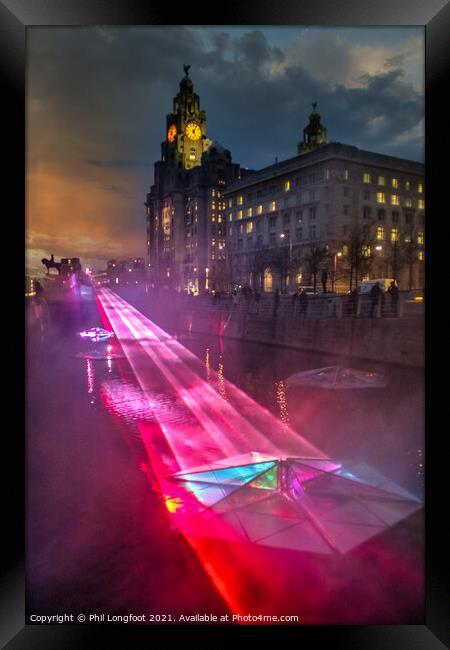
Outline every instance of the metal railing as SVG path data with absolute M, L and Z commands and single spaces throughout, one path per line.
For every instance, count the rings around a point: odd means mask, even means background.
M 236 297 L 225 295 L 218 297 L 213 295 L 189 296 L 182 296 L 183 307 L 216 312 L 226 312 L 245 313 L 257 315 L 262 318 L 274 317 L 319 319 L 328 318 L 399 318 L 411 316 L 421 316 L 424 312 L 424 302 L 406 292 L 401 292 L 396 298 L 387 293 L 383 294 L 375 299 L 366 294 L 358 294 L 334 295 L 330 294 L 308 295 L 307 299 L 302 301 L 287 294 L 261 294 L 259 298 L 254 295 L 248 296 L 240 294 Z

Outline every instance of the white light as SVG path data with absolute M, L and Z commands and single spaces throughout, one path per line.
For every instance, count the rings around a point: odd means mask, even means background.
M 382 250 L 382 246 L 377 246 L 375 247 L 377 251 L 381 251 Z

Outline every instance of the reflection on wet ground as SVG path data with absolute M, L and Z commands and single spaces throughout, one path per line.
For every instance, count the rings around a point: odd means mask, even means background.
M 99 342 L 93 351 L 75 336 L 82 326 L 103 325 L 93 304 L 89 313 L 63 315 L 54 311 L 43 347 L 29 353 L 28 405 L 29 511 L 28 534 L 29 581 L 27 599 L 29 612 L 52 613 L 63 602 L 67 611 L 94 611 L 98 608 L 113 612 L 142 611 L 202 611 L 207 603 L 209 611 L 225 612 L 228 608 L 191 548 L 173 533 L 167 511 L 155 489 L 153 469 L 141 439 L 142 427 L 155 427 L 160 423 L 189 427 L 195 418 L 192 412 L 167 385 L 167 381 L 156 372 L 150 389 L 142 391 L 118 341 Z M 171 330 L 171 336 L 202 360 L 203 378 L 227 401 L 230 381 L 274 414 L 286 428 L 291 427 L 331 457 L 366 462 L 419 496 L 423 489 L 424 446 L 423 419 L 423 373 L 414 370 L 334 357 L 227 339 L 221 339 Z M 390 383 L 383 389 L 334 392 L 286 386 L 286 379 L 293 373 L 337 364 L 387 375 Z M 405 604 L 406 620 L 400 610 L 383 619 L 383 604 L 374 604 L 367 621 L 410 621 L 420 619 L 421 602 L 415 590 L 420 591 L 421 566 L 411 576 L 411 602 Z M 309 603 L 305 607 L 306 622 L 352 622 L 352 618 L 330 602 L 311 590 Z M 275 557 L 263 549 L 254 549 L 255 558 L 280 568 L 278 587 L 296 599 L 295 587 L 282 581 L 289 565 L 298 567 L 298 559 L 291 553 Z M 398 545 L 402 546 L 405 535 L 416 540 L 418 562 L 422 540 L 417 528 L 397 532 Z M 348 587 L 339 584 L 340 567 L 320 568 L 336 581 L 330 593 L 343 593 Z M 302 565 L 302 585 L 319 570 L 309 560 Z M 367 558 L 364 554 L 346 562 L 355 566 L 355 579 Z M 185 449 L 197 445 L 196 439 L 186 440 Z M 127 344 L 131 348 L 139 344 L 130 339 Z M 148 340 L 156 351 L 159 344 Z M 395 553 L 387 559 L 393 565 Z M 399 580 L 404 578 L 398 564 Z

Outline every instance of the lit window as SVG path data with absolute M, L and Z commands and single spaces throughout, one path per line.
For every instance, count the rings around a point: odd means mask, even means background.
M 384 227 L 382 226 L 378 226 L 377 229 L 377 233 L 376 237 L 378 241 L 384 240 Z
M 411 208 L 412 206 L 412 199 L 410 198 L 405 198 L 405 202 L 404 203 L 405 207 Z
M 378 179 L 378 185 L 385 186 L 385 177 L 383 176 L 379 176 Z
M 247 209 L 247 217 L 252 217 L 253 215 L 253 208 L 251 207 Z
M 330 178 L 330 171 L 329 169 L 325 169 L 324 172 L 324 178 L 325 180 L 329 180 Z
M 418 191 L 419 193 L 423 193 L 423 185 L 424 184 L 420 183 L 418 185 Z
M 420 261 L 424 261 L 424 251 L 419 251 L 418 254 L 418 260 Z
M 411 188 L 411 183 L 410 181 L 406 181 L 405 184 L 405 189 L 409 191 Z
M 284 189 L 287 193 L 291 188 L 291 184 L 290 180 L 286 180 L 284 184 Z
M 418 202 L 418 209 L 425 209 L 425 203 L 424 199 L 419 199 Z
M 253 223 L 252 221 L 248 221 L 246 225 L 246 230 L 247 234 L 252 232 L 253 230 Z
M 394 178 L 392 180 L 392 187 L 396 189 L 397 189 L 399 185 L 398 183 L 398 179 Z
M 380 203 L 384 204 L 386 202 L 385 197 L 385 193 L 383 192 L 377 192 L 377 202 Z
M 261 204 L 257 206 L 257 213 L 258 215 L 262 214 L 263 210 L 263 206 Z
M 238 205 L 242 205 L 243 201 L 243 197 L 241 194 L 237 199 L 237 203 Z
M 391 231 L 391 242 L 397 242 L 398 240 L 398 234 L 399 236 L 398 228 L 392 228 Z
M 371 177 L 370 173 L 366 172 L 364 173 L 363 174 L 363 182 L 366 183 L 371 183 Z
M 237 215 L 238 217 L 238 219 L 242 219 L 243 217 L 243 211 L 241 210 L 239 210 Z
M 371 253 L 371 247 L 368 245 L 363 245 L 362 248 L 362 255 L 365 257 L 370 257 Z
M 232 221 L 232 212 L 230 212 L 229 215 L 229 221 Z
M 391 197 L 391 204 L 394 205 L 398 205 L 400 204 L 399 197 L 398 195 L 393 194 Z
M 424 233 L 422 232 L 418 232 L 417 241 L 418 244 L 424 244 Z
M 276 203 L 275 201 L 271 201 L 270 204 L 270 211 L 275 211 L 276 209 Z
M 343 180 L 348 180 L 349 176 L 348 168 L 343 171 Z M 369 180 L 363 182 L 370 182 L 370 173 L 369 176 Z
M 404 242 L 406 243 L 410 243 L 411 241 L 411 236 L 410 234 L 406 234 L 404 237 Z
M 231 207 L 232 207 L 232 198 L 230 198 L 228 202 L 228 206 Z

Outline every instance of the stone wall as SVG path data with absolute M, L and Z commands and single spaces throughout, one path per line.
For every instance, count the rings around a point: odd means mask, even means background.
M 151 295 L 131 296 L 124 288 L 120 294 L 164 327 L 234 338 L 337 355 L 405 365 L 419 368 L 424 367 L 424 316 L 420 311 L 397 317 L 386 316 L 370 318 L 367 304 L 359 305 L 357 318 L 345 316 L 345 308 L 332 300 L 309 298 L 307 318 L 300 316 L 290 296 L 281 296 L 277 304 L 272 296 L 263 296 L 258 303 L 241 298 L 238 304 L 232 305 L 229 297 L 216 302 L 209 296 L 191 298 L 177 294 L 155 298 Z

